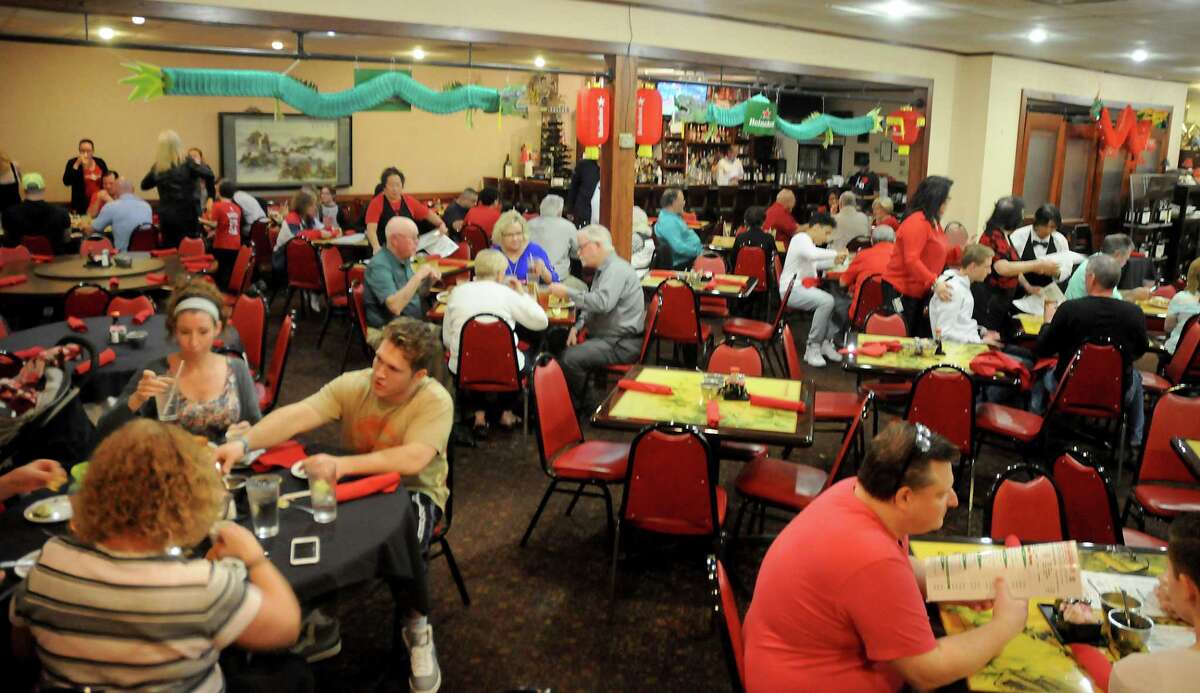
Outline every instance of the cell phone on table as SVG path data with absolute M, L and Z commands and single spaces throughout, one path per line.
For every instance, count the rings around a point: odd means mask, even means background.
M 320 558 L 320 542 L 319 537 L 297 537 L 292 540 L 290 550 L 290 563 L 294 566 L 315 564 L 319 562 Z

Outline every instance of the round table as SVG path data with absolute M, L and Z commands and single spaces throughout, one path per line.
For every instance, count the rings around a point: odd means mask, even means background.
M 146 252 L 133 252 L 124 254 L 135 259 L 136 274 L 118 277 L 119 284 L 114 290 L 108 283 L 110 275 L 88 276 L 88 279 L 44 276 L 42 272 L 57 272 L 60 265 L 67 274 L 73 274 L 76 267 L 82 271 L 82 257 L 60 255 L 51 263 L 41 264 L 31 261 L 7 263 L 0 270 L 0 278 L 17 275 L 26 275 L 26 281 L 12 286 L 0 287 L 0 296 L 4 299 L 20 298 L 30 301 L 53 302 L 60 301 L 66 292 L 83 281 L 90 281 L 114 292 L 126 292 L 170 291 L 170 287 L 181 274 L 189 274 L 177 255 L 171 255 L 160 258 L 152 258 Z M 150 282 L 145 275 L 156 271 L 166 274 L 168 279 L 166 283 Z M 218 264 L 214 261 L 208 268 L 209 273 L 214 271 Z M 154 263 L 139 263 L 139 259 L 150 260 Z M 114 268 L 124 272 L 130 271 L 120 268 Z M 95 269 L 100 272 L 109 270 Z
M 155 314 L 141 325 L 132 325 L 133 316 L 123 316 L 118 319 L 131 330 L 144 330 L 148 336 L 140 348 L 127 343 L 112 345 L 107 343 L 111 318 L 104 316 L 85 319 L 88 329 L 85 333 L 73 332 L 64 321 L 50 323 L 12 333 L 0 342 L 0 350 L 18 352 L 35 346 L 52 347 L 64 336 L 77 336 L 91 341 L 97 353 L 111 347 L 117 357 L 115 361 L 98 369 L 87 382 L 80 396 L 87 402 L 101 401 L 110 396 L 118 396 L 129 380 L 146 368 L 148 364 L 177 350 L 177 346 L 167 338 L 164 315 Z M 241 351 L 242 345 L 239 336 L 233 326 L 227 326 L 221 337 L 223 348 Z
M 99 283 L 106 282 L 112 277 L 123 278 L 161 271 L 164 267 L 164 260 L 139 253 L 138 256 L 130 256 L 130 266 L 126 267 L 110 262 L 108 266 L 101 266 L 90 262 L 84 257 L 65 258 L 47 263 L 34 263 L 33 275 L 49 279 L 60 279 L 88 281 Z

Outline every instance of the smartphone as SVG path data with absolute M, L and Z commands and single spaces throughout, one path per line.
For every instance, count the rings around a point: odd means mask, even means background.
M 290 551 L 290 563 L 294 566 L 315 564 L 319 562 L 320 558 L 320 542 L 319 537 L 297 537 L 292 540 Z

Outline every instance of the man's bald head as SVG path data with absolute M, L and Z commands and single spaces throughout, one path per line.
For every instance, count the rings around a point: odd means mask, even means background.
M 119 177 L 117 181 L 117 190 L 118 196 L 134 193 L 133 184 L 131 180 L 125 177 Z
M 409 259 L 416 253 L 419 232 L 415 222 L 408 217 L 395 216 L 390 219 L 385 228 L 385 235 L 388 249 L 400 259 Z
M 790 211 L 794 205 L 796 200 L 792 191 L 786 188 L 782 188 L 776 196 L 776 202 Z

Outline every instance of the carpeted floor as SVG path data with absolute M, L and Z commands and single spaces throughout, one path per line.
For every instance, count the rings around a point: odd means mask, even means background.
M 428 572 L 434 607 L 431 616 L 446 691 L 500 691 L 528 687 L 565 691 L 728 691 L 728 677 L 719 641 L 712 626 L 703 547 L 644 545 L 644 558 L 621 564 L 617 602 L 608 601 L 611 547 L 606 540 L 602 501 L 582 499 L 572 516 L 563 516 L 569 497 L 553 498 L 526 549 L 517 544 L 546 486 L 534 439 L 517 433 L 495 432 L 476 448 L 459 447 L 455 478 L 455 514 L 450 539 L 473 603 L 463 607 L 444 560 L 434 560 Z M 343 649 L 339 656 L 314 666 L 320 691 L 407 690 L 407 682 L 385 675 L 391 665 L 391 596 L 384 585 L 366 585 L 339 596 Z M 303 398 L 337 375 L 344 350 L 344 323 L 335 322 L 320 351 L 316 347 L 320 318 L 310 315 L 299 322 L 283 386 L 283 404 Z M 742 588 L 736 595 L 744 613 L 765 547 L 735 545 L 729 556 L 729 568 Z M 813 448 L 793 452 L 792 460 L 828 468 L 840 439 L 835 433 L 818 434 Z M 985 494 L 996 473 L 1013 461 L 987 448 L 977 466 L 977 498 Z M 852 390 L 855 380 L 836 365 L 807 371 L 820 389 Z M 967 534 L 966 498 L 946 516 L 945 534 Z M 735 513 L 737 502 L 731 486 L 738 465 L 726 462 L 721 472 Z M 337 431 L 331 426 L 310 436 L 315 443 L 336 444 Z M 349 368 L 367 367 L 369 362 L 355 342 Z M 588 428 L 586 436 L 619 439 L 630 437 Z M 281 299 L 272 308 L 272 325 L 279 322 Z M 978 533 L 982 512 L 975 511 L 971 529 Z M 806 334 L 806 324 L 796 320 L 797 336 Z

